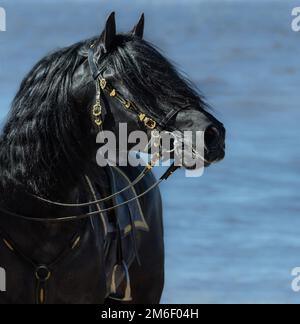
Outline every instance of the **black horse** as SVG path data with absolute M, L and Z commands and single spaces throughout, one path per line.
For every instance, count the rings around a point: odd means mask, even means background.
M 6 292 L 0 292 L 0 303 L 92 303 L 96 304 L 115 301 L 126 303 L 159 303 L 164 283 L 164 251 L 161 196 L 155 179 L 149 169 L 128 167 L 118 168 L 97 166 L 95 160 L 97 145 L 95 139 L 99 130 L 110 130 L 117 133 L 119 123 L 127 123 L 129 131 L 143 129 L 149 133 L 153 130 L 205 131 L 205 165 L 221 160 L 224 156 L 225 128 L 208 111 L 205 101 L 193 88 L 155 48 L 143 39 L 144 15 L 130 34 L 116 34 L 115 16 L 113 12 L 108 19 L 104 30 L 100 37 L 92 38 L 56 52 L 42 59 L 25 78 L 13 102 L 9 118 L 3 130 L 0 142 L 0 266 L 6 270 Z M 166 178 L 176 169 L 171 167 L 162 179 Z

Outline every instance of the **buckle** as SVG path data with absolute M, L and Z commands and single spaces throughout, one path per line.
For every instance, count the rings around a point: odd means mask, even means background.
M 145 126 L 148 128 L 152 130 L 156 128 L 157 123 L 153 120 L 147 117 L 146 117 L 144 121 Z
M 148 117 L 144 114 L 140 114 L 139 117 L 140 121 L 143 122 L 146 127 L 151 130 L 155 129 L 157 125 L 156 121 L 155 121 L 152 119 Z

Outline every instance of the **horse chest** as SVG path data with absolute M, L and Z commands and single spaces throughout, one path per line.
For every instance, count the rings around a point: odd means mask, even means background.
M 6 270 L 6 291 L 0 293 L 0 303 L 36 303 L 40 304 L 51 303 L 100 303 L 104 300 L 106 288 L 105 275 L 101 275 L 103 272 L 103 248 L 97 241 L 94 231 L 88 221 L 86 226 L 74 234 L 69 240 L 65 240 L 65 245 L 60 244 L 60 248 L 55 247 L 45 240 L 30 253 L 28 247 L 36 240 L 28 239 L 27 248 L 23 249 L 3 231 L 1 232 L 0 251 L 0 266 Z

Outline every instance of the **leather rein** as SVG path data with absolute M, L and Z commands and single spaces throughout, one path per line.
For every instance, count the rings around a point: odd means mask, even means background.
M 137 105 L 131 101 L 124 98 L 117 90 L 113 88 L 103 76 L 94 58 L 94 44 L 89 48 L 88 55 L 88 59 L 90 70 L 96 86 L 96 96 L 95 103 L 92 108 L 92 118 L 95 125 L 100 131 L 103 131 L 103 107 L 101 102 L 102 96 L 105 93 L 121 103 L 124 109 L 135 114 L 138 120 L 146 130 L 154 132 L 155 131 L 164 131 L 174 116 L 176 116 L 182 109 L 173 109 L 165 116 L 160 120 L 153 118 L 138 109 Z M 168 179 L 179 167 L 173 163 L 161 177 L 151 186 L 142 193 L 133 198 L 121 203 L 105 209 L 101 209 L 96 211 L 87 213 L 80 215 L 74 215 L 65 217 L 53 218 L 37 218 L 21 215 L 5 209 L 0 206 L 0 211 L 7 215 L 21 220 L 44 223 L 52 223 L 73 221 L 85 219 L 89 218 L 100 213 L 111 211 L 137 200 L 143 197 L 160 185 L 163 181 Z M 83 203 L 75 204 L 55 202 L 35 195 L 30 195 L 39 200 L 50 205 L 64 207 L 85 207 L 95 205 L 109 200 L 132 188 L 140 182 L 152 169 L 161 156 L 158 152 L 151 161 L 130 185 L 115 193 L 107 197 L 101 199 Z M 158 145 L 160 145 L 160 138 L 158 137 L 159 142 Z

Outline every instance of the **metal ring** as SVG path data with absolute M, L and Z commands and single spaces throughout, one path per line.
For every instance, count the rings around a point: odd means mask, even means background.
M 38 267 L 37 268 L 35 271 L 35 275 L 36 279 L 42 282 L 45 282 L 49 280 L 51 276 L 51 272 L 46 265 L 42 265 Z
M 100 116 L 102 113 L 101 109 L 101 105 L 97 104 L 93 107 L 93 115 L 96 117 Z

